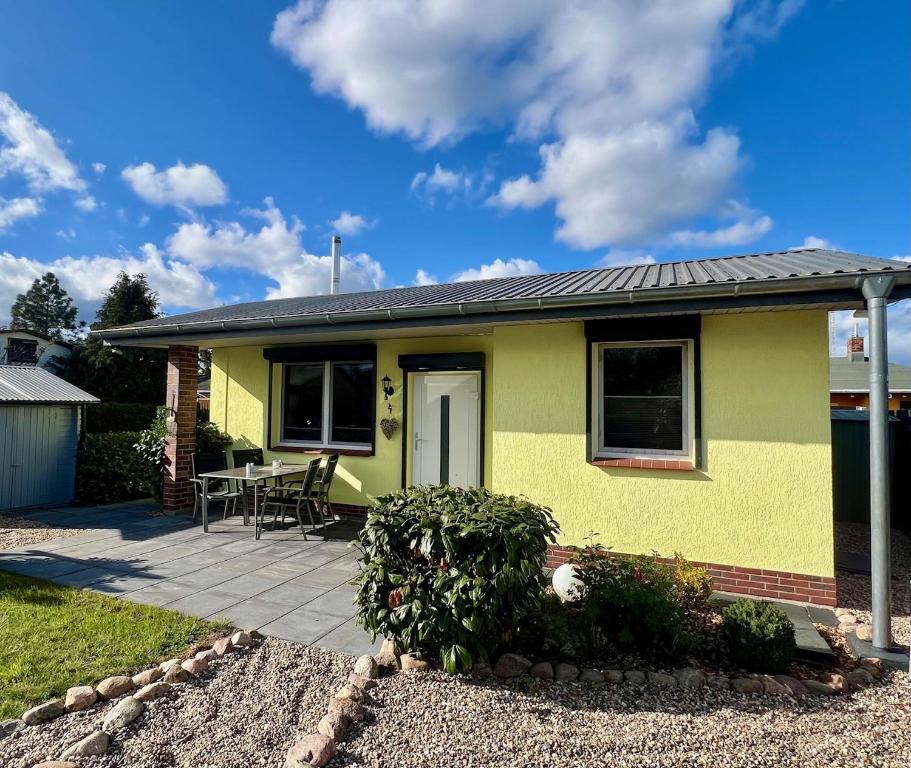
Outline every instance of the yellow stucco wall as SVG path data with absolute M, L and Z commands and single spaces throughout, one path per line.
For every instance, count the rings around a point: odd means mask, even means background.
M 602 543 L 622 552 L 681 552 L 689 559 L 826 576 L 833 575 L 832 509 L 826 312 L 797 311 L 704 316 L 702 336 L 702 427 L 705 462 L 701 471 L 681 472 L 599 468 L 588 463 L 586 453 L 585 362 L 588 351 L 581 322 L 502 327 L 487 335 L 378 341 L 378 379 L 388 373 L 397 392 L 392 399 L 395 418 L 402 419 L 402 373 L 396 364 L 398 354 L 467 351 L 486 353 L 485 484 L 497 491 L 523 495 L 553 508 L 562 529 L 561 544 L 579 544 L 594 530 Z M 265 446 L 267 364 L 259 347 L 216 350 L 213 356 L 211 417 L 241 443 Z M 401 486 L 402 430 L 388 440 L 378 431 L 374 457 L 342 457 L 333 500 L 357 504 Z M 267 460 L 277 456 L 288 462 L 306 461 L 302 454 L 266 451 Z M 381 393 L 377 393 L 377 419 L 388 413 Z M 281 366 L 275 366 L 276 395 Z
M 585 381 L 586 347 L 581 324 L 538 325 L 532 335 L 526 327 L 501 328 L 495 332 L 494 354 L 498 365 L 494 401 L 492 489 L 521 494 L 553 508 L 562 528 L 562 544 L 578 544 L 592 531 L 600 534 L 598 541 L 620 552 L 638 553 L 656 550 L 667 556 L 678 550 L 689 559 L 826 576 L 833 575 L 830 431 L 828 401 L 827 323 L 825 312 L 780 312 L 756 314 L 705 316 L 702 335 L 702 428 L 706 461 L 702 471 L 686 472 L 599 468 L 586 462 Z
M 235 439 L 237 446 L 266 446 L 268 363 L 263 357 L 261 347 L 220 348 L 213 351 L 210 418 Z M 342 456 L 337 469 L 332 494 L 333 501 L 364 505 L 377 496 L 401 487 L 401 465 L 403 432 L 401 427 L 389 440 L 377 429 L 375 455 L 370 457 Z M 398 367 L 398 354 L 465 352 L 483 352 L 486 356 L 486 400 L 492 402 L 492 335 L 467 335 L 430 338 L 382 340 L 377 343 L 377 380 L 388 374 L 396 393 L 389 400 L 393 407 L 392 417 L 403 423 L 403 373 Z M 275 364 L 273 372 L 273 443 L 278 439 L 279 409 L 282 375 L 281 365 Z M 305 463 L 313 457 L 300 453 L 268 449 L 264 451 L 267 462 L 277 457 L 288 463 Z M 388 405 L 377 385 L 377 420 L 389 416 Z M 485 430 L 485 445 L 491 445 L 491 409 L 488 408 Z M 485 479 L 491 475 L 491 458 L 488 450 L 485 457 Z

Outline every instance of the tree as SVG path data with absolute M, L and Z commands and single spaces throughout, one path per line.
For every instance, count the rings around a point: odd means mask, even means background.
M 63 339 L 65 331 L 72 331 L 77 328 L 76 319 L 78 312 L 67 292 L 62 288 L 54 273 L 48 271 L 43 277 L 34 280 L 29 290 L 22 294 L 18 294 L 11 310 L 11 326 L 15 329 L 31 330 L 52 339 L 59 340 Z
M 164 350 L 106 346 L 98 336 L 89 336 L 75 351 L 67 378 L 73 383 L 107 402 L 130 402 L 160 404 L 164 402 L 166 378 L 166 354 Z M 96 314 L 96 322 L 90 326 L 94 330 L 119 326 L 159 317 L 158 296 L 149 286 L 145 274 L 130 275 L 121 272 L 108 292 Z

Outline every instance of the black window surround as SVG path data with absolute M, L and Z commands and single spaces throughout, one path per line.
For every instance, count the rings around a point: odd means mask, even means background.
M 263 357 L 269 361 L 267 443 L 271 449 L 313 452 L 335 452 L 356 455 L 372 455 L 375 449 L 376 429 L 376 346 L 372 344 L 339 344 L 335 345 L 310 345 L 303 347 L 278 347 L 263 349 Z M 281 388 L 278 419 L 279 439 L 273 443 L 273 386 L 275 364 L 281 365 Z M 340 413 L 339 399 L 345 406 Z
M 15 363 L 26 364 L 33 364 L 37 363 L 39 357 L 38 350 L 38 342 L 34 340 L 12 337 L 8 339 L 7 349 L 6 362 L 11 364 Z
M 586 351 L 586 413 L 588 461 L 604 458 L 654 458 L 685 459 L 692 454 L 693 465 L 698 468 L 704 466 L 701 421 L 701 317 L 697 315 L 590 321 L 585 323 Z M 687 381 L 690 366 L 682 365 L 682 451 L 609 447 L 601 439 L 604 420 L 600 405 L 602 401 L 603 370 L 593 370 L 593 365 L 600 367 L 602 349 L 609 348 L 621 349 L 657 347 L 672 346 L 682 350 L 681 358 L 691 357 L 692 366 L 692 381 Z

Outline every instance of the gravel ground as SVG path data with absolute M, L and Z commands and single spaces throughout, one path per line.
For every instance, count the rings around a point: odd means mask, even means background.
M 906 767 L 911 763 L 911 738 L 907 726 L 911 702 L 911 680 L 895 673 L 884 683 L 850 697 L 791 699 L 744 696 L 730 692 L 669 690 L 652 687 L 594 687 L 577 683 L 547 683 L 529 680 L 504 686 L 489 678 L 451 677 L 440 672 L 399 675 L 383 679 L 374 691 L 366 723 L 353 729 L 329 768 L 429 768 L 456 767 L 514 768 L 536 766 L 710 766 L 777 767 L 849 766 Z M 353 657 L 268 638 L 255 650 L 238 653 L 214 664 L 210 672 L 181 686 L 168 697 L 149 704 L 146 714 L 116 737 L 108 755 L 79 759 L 80 768 L 245 768 L 283 765 L 286 749 L 314 728 L 332 694 L 344 683 L 353 665 Z M 55 756 L 99 725 L 111 703 L 86 712 L 67 715 L 43 726 L 29 728 L 0 742 L 0 764 L 6 768 L 30 768 L 35 761 Z
M 892 535 L 892 628 L 895 642 L 906 647 L 911 645 L 911 562 L 911 537 L 893 528 Z M 852 611 L 862 623 L 871 623 L 870 605 L 871 593 L 870 576 L 838 570 L 837 575 L 838 605 Z M 836 527 L 836 549 L 870 555 L 869 527 L 861 524 L 838 523 Z
M 104 756 L 79 758 L 81 768 L 248 768 L 262 766 L 281 768 L 287 748 L 315 728 L 332 695 L 345 683 L 354 663 L 353 657 L 269 638 L 253 651 L 240 651 L 212 664 L 210 671 L 175 688 L 168 697 L 149 703 L 147 712 L 114 739 L 111 751 Z M 42 726 L 28 728 L 0 742 L 0 766 L 7 768 L 29 768 L 39 760 L 57 757 L 69 746 L 97 728 L 113 704 L 105 704 L 84 712 L 67 715 Z
M 0 550 L 5 550 L 42 543 L 54 539 L 78 535 L 84 533 L 86 529 L 53 527 L 48 524 L 19 517 L 0 515 Z

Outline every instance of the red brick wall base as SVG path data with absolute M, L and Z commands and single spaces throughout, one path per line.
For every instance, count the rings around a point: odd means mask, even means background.
M 787 600 L 832 607 L 836 605 L 836 583 L 835 578 L 712 563 L 694 562 L 692 564 L 705 568 L 712 578 L 714 587 L 717 591 L 778 600 Z M 572 547 L 549 546 L 547 567 L 555 568 L 568 561 L 577 549 Z M 674 562 L 667 558 L 658 558 L 663 562 Z

